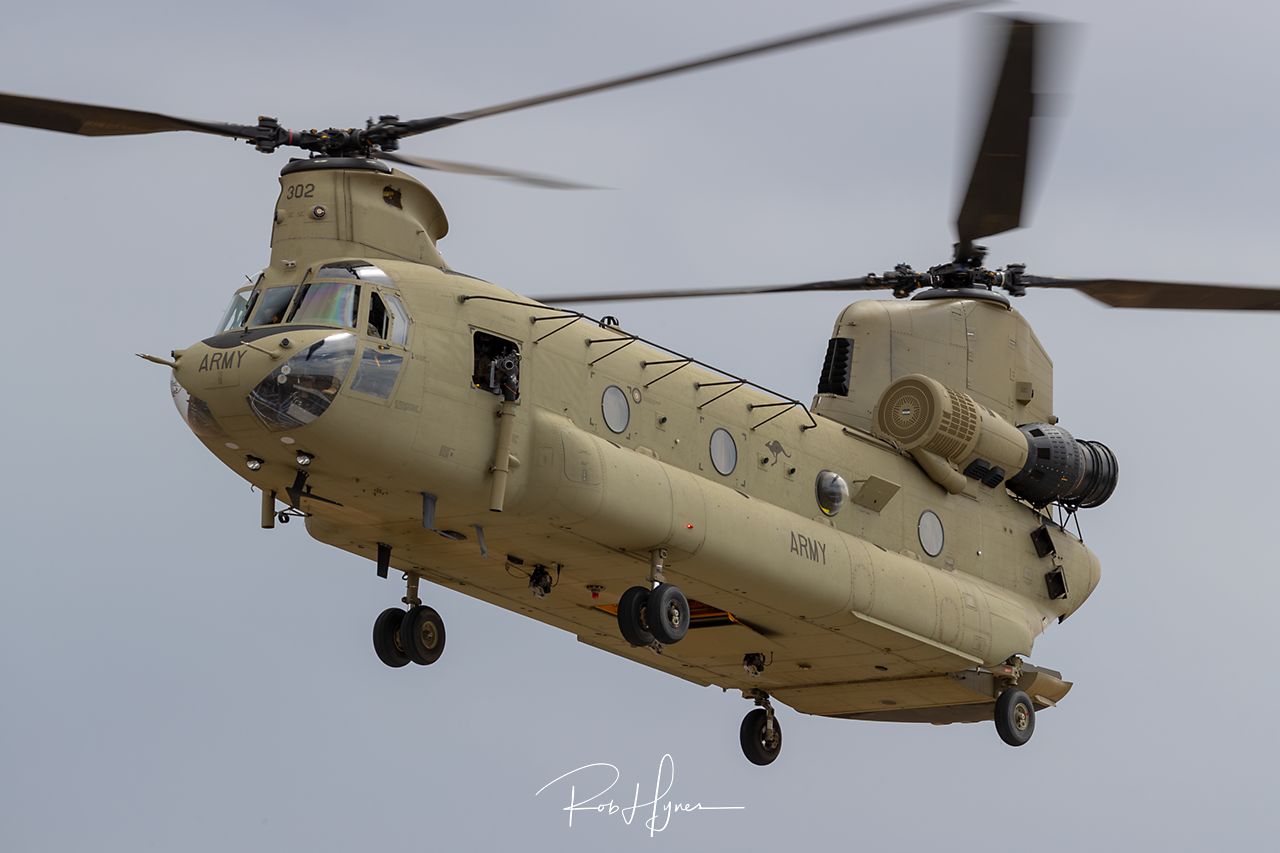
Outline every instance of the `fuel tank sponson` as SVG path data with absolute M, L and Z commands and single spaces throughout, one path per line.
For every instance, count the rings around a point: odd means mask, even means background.
M 689 576 L 727 591 L 749 589 L 770 607 L 835 630 L 864 615 L 987 663 L 1030 652 L 1040 616 L 980 578 L 942 571 L 903 554 L 895 554 L 812 519 L 748 497 L 731 488 L 616 445 L 581 430 L 562 417 L 541 409 L 536 415 L 537 444 L 557 452 L 539 453 L 520 510 L 545 512 L 548 521 L 608 547 L 643 555 L 657 547 L 669 548 L 668 574 Z M 952 620 L 938 614 L 971 613 L 971 618 Z

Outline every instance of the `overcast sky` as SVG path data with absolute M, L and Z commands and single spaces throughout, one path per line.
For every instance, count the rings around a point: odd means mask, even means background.
M 1033 659 L 1077 683 L 1061 707 L 1043 713 L 1028 747 L 1007 749 L 990 726 L 900 726 L 811 718 L 782 708 L 787 748 L 771 768 L 748 766 L 736 744 L 743 699 L 682 682 L 578 644 L 572 636 L 433 586 L 425 594 L 448 621 L 448 652 L 430 669 L 387 670 L 372 655 L 371 620 L 403 593 L 362 560 L 310 541 L 300 524 L 260 531 L 256 496 L 192 437 L 170 404 L 165 370 L 131 356 L 184 346 L 209 334 L 232 290 L 265 263 L 281 153 L 268 158 L 230 140 L 181 134 L 96 140 L 6 127 L 0 221 L 5 307 L 0 515 L 0 848 L 7 851 L 547 849 L 836 845 L 866 849 L 1232 848 L 1275 837 L 1276 571 L 1277 318 L 1112 310 L 1072 293 L 1036 293 L 1018 303 L 1056 361 L 1056 414 L 1078 436 L 1106 441 L 1121 459 L 1121 486 L 1107 506 L 1082 514 L 1083 535 L 1103 560 L 1102 584 L 1086 607 L 1038 641 Z M 445 130 L 404 144 L 406 152 L 542 171 L 615 189 L 557 194 L 479 178 L 427 175 L 453 226 L 440 248 L 452 266 L 528 293 L 803 281 L 946 259 L 974 83 L 984 69 L 972 16 L 954 16 Z M 268 113 L 295 127 L 357 124 L 370 114 L 428 115 L 473 108 L 889 7 L 892 1 L 443 3 L 385 4 L 13 3 L 4 10 L 0 90 L 244 123 Z M 1026 229 L 990 240 L 993 262 L 1025 261 L 1032 273 L 1276 284 L 1279 12 L 1270 3 L 1035 2 L 1015 8 L 1081 22 L 1064 111 Z M 830 327 L 846 299 L 833 294 L 610 306 L 629 329 L 800 398 L 812 395 Z M 533 795 L 557 775 L 595 761 L 617 765 L 622 789 L 651 787 L 664 753 L 675 760 L 674 798 L 745 809 L 678 816 L 661 836 L 593 814 L 566 825 L 564 788 Z

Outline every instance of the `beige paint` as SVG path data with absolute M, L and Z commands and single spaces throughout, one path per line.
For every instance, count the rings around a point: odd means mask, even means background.
M 853 391 L 848 398 L 819 395 L 815 429 L 798 407 L 760 427 L 777 398 L 745 386 L 711 403 L 725 377 L 693 363 L 662 380 L 670 354 L 638 341 L 606 357 L 626 335 L 582 319 L 537 343 L 565 320 L 538 321 L 563 313 L 489 283 L 448 271 L 434 244 L 448 226 L 434 197 L 410 177 L 333 169 L 284 175 L 281 184 L 315 183 L 315 197 L 278 202 L 272 257 L 262 285 L 299 280 L 328 260 L 367 259 L 390 275 L 413 318 L 406 366 L 389 401 L 358 394 L 347 384 L 323 417 L 291 433 L 269 433 L 247 407 L 246 393 L 278 364 L 331 331 L 290 329 L 233 348 L 235 369 L 202 372 L 198 367 L 214 350 L 202 342 L 181 351 L 174 374 L 180 385 L 207 403 L 220 428 L 199 437 L 220 460 L 255 486 L 282 494 L 295 476 L 297 449 L 314 453 L 309 485 L 336 504 L 303 499 L 310 534 L 372 561 L 378 541 L 393 545 L 392 566 L 571 632 L 592 645 L 701 684 L 764 689 L 801 711 L 833 715 L 886 714 L 940 722 L 963 717 L 959 705 L 989 705 L 995 689 L 971 678 L 1015 655 L 1028 655 L 1044 626 L 1077 610 L 1098 583 L 1098 561 L 1075 537 L 1055 527 L 1052 534 L 1071 595 L 1050 601 L 1043 578 L 1054 562 L 1036 557 L 1029 535 L 1045 519 L 1001 488 L 990 489 L 971 481 L 953 492 L 939 486 L 906 451 L 872 434 L 876 404 L 891 382 L 918 373 L 983 406 L 982 424 L 996 443 L 1017 423 L 1052 418 L 1051 363 L 1020 314 L 1001 306 L 968 300 L 858 302 L 843 311 L 835 333 L 855 339 Z M 667 577 L 694 599 L 734 614 L 739 624 L 697 630 L 659 655 L 624 643 L 613 618 L 596 607 L 646 579 L 651 549 L 668 547 Z M 472 333 L 479 328 L 514 339 L 522 350 L 521 397 L 503 420 L 500 398 L 472 386 Z M 853 483 L 854 500 L 832 519 L 814 501 L 814 477 L 827 468 Z M 535 598 L 505 555 L 558 570 L 559 581 L 550 597 Z M 738 466 L 726 477 L 712 468 L 707 443 L 716 427 L 728 429 L 737 443 Z M 631 399 L 628 429 L 615 435 L 602 423 L 601 396 L 613 384 Z M 925 509 L 937 513 L 945 528 L 945 546 L 937 557 L 925 555 L 916 526 Z M 438 495 L 436 526 L 467 537 L 455 542 L 421 526 L 422 492 Z M 500 512 L 491 511 L 495 461 L 509 459 Z M 757 679 L 743 672 L 742 655 L 765 652 L 769 666 Z M 508 452 L 495 457 L 502 420 L 511 426 Z M 1069 686 L 1060 681 L 1042 699 L 1057 701 Z M 266 461 L 256 473 L 245 468 L 246 453 Z M 387 203 L 384 188 L 400 190 L 401 208 Z M 488 556 L 478 549 L 476 526 L 483 527 Z M 307 210 L 318 203 L 327 209 L 320 220 Z M 379 344 L 358 332 L 364 348 Z

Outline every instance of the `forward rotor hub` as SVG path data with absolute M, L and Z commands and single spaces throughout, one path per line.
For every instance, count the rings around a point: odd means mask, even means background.
M 910 265 L 900 264 L 883 276 L 883 282 L 892 289 L 893 295 L 898 298 L 906 298 L 918 289 L 931 288 L 950 290 L 979 289 L 992 290 L 999 288 L 1014 296 L 1025 296 L 1025 287 L 1021 282 L 1026 266 L 1022 264 L 1010 264 L 1002 270 L 990 270 L 981 265 L 985 252 L 985 247 L 973 246 L 963 258 L 957 245 L 957 259 L 949 263 L 933 266 L 925 272 L 917 272 Z M 868 281 L 874 280 L 876 276 L 870 275 Z
M 371 118 L 364 129 L 352 128 L 297 131 L 282 127 L 274 117 L 261 116 L 254 132 L 247 141 L 260 152 L 269 154 L 281 147 L 296 147 L 322 156 L 337 157 L 370 156 L 379 151 L 393 151 L 399 148 L 399 137 L 408 132 L 408 128 L 395 116 L 380 116 L 376 123 Z

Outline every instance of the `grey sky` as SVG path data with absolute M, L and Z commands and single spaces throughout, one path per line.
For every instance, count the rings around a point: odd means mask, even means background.
M 0 241 L 7 262 L 0 574 L 0 850 L 462 849 L 508 845 L 557 850 L 642 849 L 679 844 L 987 849 L 992 845 L 1187 849 L 1255 844 L 1275 833 L 1275 739 L 1276 457 L 1278 318 L 1108 310 L 1076 294 L 1035 294 L 1019 303 L 1056 361 L 1056 411 L 1070 431 L 1109 443 L 1121 458 L 1121 487 L 1106 507 L 1083 514 L 1084 537 L 1103 559 L 1103 584 L 1083 610 L 1039 640 L 1034 657 L 1077 683 L 1062 707 L 1041 714 L 1036 739 L 1020 751 L 1003 747 L 991 726 L 911 727 L 809 718 L 783 709 L 788 748 L 770 769 L 748 766 L 736 746 L 742 699 L 677 681 L 577 644 L 571 636 L 431 586 L 426 594 L 448 622 L 449 649 L 436 667 L 389 671 L 372 656 L 371 620 L 402 593 L 365 563 L 310 541 L 300 525 L 259 531 L 256 496 L 200 446 L 171 408 L 165 371 L 131 356 L 185 345 L 208 334 L 232 289 L 265 262 L 276 174 L 284 162 L 223 139 L 176 135 L 95 140 L 0 127 L 5 152 Z M 948 251 L 975 48 L 974 21 L 952 17 L 453 128 L 405 144 L 406 152 L 542 171 L 617 189 L 555 194 L 477 178 L 426 175 L 452 220 L 441 250 L 453 266 L 528 293 L 804 280 L 939 262 Z M 294 126 L 356 124 L 370 114 L 428 115 L 485 105 L 892 6 L 884 2 L 418 3 L 359 12 L 335 3 L 123 3 L 12 4 L 5 11 L 0 90 L 250 123 L 263 112 Z M 1082 21 L 1067 105 L 1027 230 L 989 240 L 993 262 L 1025 261 L 1032 272 L 1275 284 L 1278 11 L 1261 2 L 1040 2 L 1016 8 Z M 840 295 L 610 306 L 629 329 L 803 399 L 811 395 Z M 648 789 L 664 752 L 675 758 L 675 797 L 747 809 L 678 817 L 659 838 L 595 815 L 567 829 L 562 800 L 532 796 L 545 782 L 584 763 L 610 762 Z

